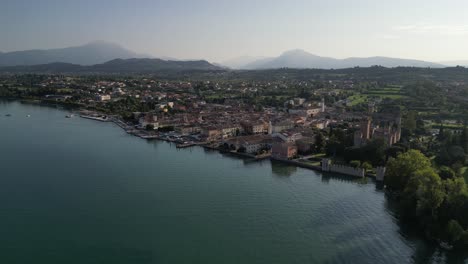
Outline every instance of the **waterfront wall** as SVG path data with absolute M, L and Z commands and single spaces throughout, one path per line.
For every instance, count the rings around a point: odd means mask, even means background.
M 359 177 L 365 177 L 365 170 L 361 168 L 356 168 L 348 166 L 343 165 L 333 164 L 332 165 L 331 160 L 327 159 L 323 159 L 322 162 L 322 171 L 339 173 L 342 174 L 354 176 Z

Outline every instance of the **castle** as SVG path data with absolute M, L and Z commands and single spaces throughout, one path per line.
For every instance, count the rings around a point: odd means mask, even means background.
M 390 146 L 400 141 L 401 135 L 401 118 L 400 113 L 374 113 L 372 119 L 371 117 L 367 117 L 362 120 L 359 125 L 359 129 L 354 133 L 354 147 L 361 147 L 367 144 L 370 140 L 379 138 L 383 139 L 386 144 Z

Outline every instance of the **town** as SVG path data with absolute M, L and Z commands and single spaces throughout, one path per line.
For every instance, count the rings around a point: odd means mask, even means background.
M 383 168 L 390 157 L 395 157 L 400 153 L 412 148 L 420 149 L 429 156 L 439 157 L 441 152 L 434 140 L 441 137 L 440 132 L 457 135 L 467 131 L 462 111 L 447 114 L 443 107 L 457 109 L 452 105 L 461 101 L 450 102 L 434 108 L 434 100 L 421 103 L 412 96 L 422 84 L 426 88 L 447 86 L 446 98 L 461 98 L 454 93 L 464 94 L 466 90 L 463 80 L 458 83 L 436 83 L 430 82 L 405 85 L 400 83 L 327 76 L 309 80 L 285 79 L 275 78 L 271 81 L 211 77 L 192 81 L 183 81 L 145 76 L 122 77 L 115 76 L 5 75 L 0 80 L 2 96 L 21 98 L 30 102 L 67 105 L 79 109 L 82 117 L 103 121 L 113 121 L 131 134 L 147 139 L 159 139 L 174 142 L 181 148 L 198 145 L 236 155 L 256 159 L 269 158 L 292 163 L 299 166 L 323 170 L 323 159 L 340 167 L 339 173 L 362 177 L 366 175 L 377 176 L 378 168 Z M 444 158 L 451 160 L 444 165 L 451 165 L 456 170 L 464 170 L 464 160 L 459 157 L 450 157 L 447 153 Z M 461 147 L 462 154 L 467 150 Z M 439 101 L 438 95 L 432 95 Z M 383 173 L 378 179 L 383 180 Z

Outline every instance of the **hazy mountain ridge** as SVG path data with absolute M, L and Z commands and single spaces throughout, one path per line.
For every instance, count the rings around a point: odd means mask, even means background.
M 102 41 L 98 41 L 80 46 L 70 47 L 57 49 L 39 50 L 13 51 L 15 52 L 0 53 L 0 66 L 38 65 L 41 64 L 46 64 L 59 62 L 83 65 L 92 65 L 106 62 L 110 60 L 119 58 L 123 59 L 147 57 L 148 56 L 135 53 L 116 44 Z
M 449 66 L 468 66 L 468 60 L 457 60 L 455 61 L 447 61 L 439 62 L 442 64 Z
M 215 69 L 211 67 L 238 69 L 246 69 L 250 70 L 261 69 L 293 68 L 304 69 L 340 69 L 356 67 L 369 67 L 377 65 L 393 68 L 394 67 L 424 67 L 439 68 L 445 65 L 453 66 L 458 65 L 468 65 L 468 61 L 458 61 L 443 63 L 436 63 L 418 60 L 405 59 L 385 57 L 369 57 L 365 58 L 353 57 L 342 59 L 318 56 L 299 49 L 283 52 L 279 57 L 244 56 L 228 60 L 218 64 L 212 64 L 206 65 L 198 64 L 195 68 Z M 30 66 L 43 65 L 40 67 L 33 67 L 29 69 L 47 68 L 46 64 L 54 64 L 51 68 L 56 69 L 57 63 L 66 63 L 76 65 L 91 66 L 95 66 L 94 69 L 99 69 L 98 64 L 105 64 L 113 60 L 118 59 L 149 58 L 153 59 L 154 57 L 137 53 L 124 48 L 116 44 L 102 41 L 97 41 L 85 45 L 65 48 L 44 50 L 32 50 L 9 52 L 0 52 L 0 67 L 15 66 Z M 161 56 L 159 64 L 152 61 L 152 65 L 144 65 L 145 61 L 138 61 L 137 69 L 145 70 L 154 70 L 160 68 L 182 68 L 187 67 L 190 63 L 183 66 L 173 62 L 182 62 L 207 61 L 203 60 L 187 60 Z M 162 63 L 161 61 L 172 62 L 170 63 Z M 124 71 L 131 71 L 130 67 Z M 125 63 L 132 63 L 132 61 L 128 61 Z M 112 65 L 116 69 L 117 65 Z M 108 64 L 104 69 L 108 68 Z M 65 67 L 69 69 L 72 67 Z
M 296 50 L 287 51 L 277 57 L 261 59 L 245 65 L 240 68 L 247 69 L 264 69 L 287 68 L 306 68 L 329 69 L 339 69 L 357 67 L 368 67 L 377 65 L 391 68 L 396 67 L 431 67 L 436 68 L 445 67 L 442 64 L 417 60 L 383 57 L 380 56 L 363 58 L 354 57 L 343 59 L 339 59 L 328 57 L 323 57 L 312 54 L 305 51 L 296 49 Z
M 259 60 L 265 59 L 268 57 L 260 56 L 240 56 L 242 57 L 238 57 L 223 61 L 218 64 L 223 65 L 232 69 L 240 69 L 244 67 L 244 66 Z
M 194 70 L 201 71 L 215 71 L 223 69 L 203 60 L 193 61 L 169 61 L 158 59 L 149 59 L 145 58 L 141 59 L 135 58 L 131 59 L 116 59 L 100 64 L 88 66 L 66 63 L 55 63 L 35 65 L 12 66 L 4 67 L 0 67 L 0 72 L 7 73 L 149 73 L 161 71 L 190 71 Z

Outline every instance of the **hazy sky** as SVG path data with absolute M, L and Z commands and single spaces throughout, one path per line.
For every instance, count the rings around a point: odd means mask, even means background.
M 205 58 L 211 61 L 219 61 L 245 55 L 266 56 L 276 56 L 286 50 L 300 48 L 318 55 L 341 58 L 353 56 L 388 56 L 436 61 L 468 59 L 468 1 L 463 0 L 305 0 L 143 0 L 0 0 L 0 51 L 11 51 L 38 48 L 54 48 L 79 45 L 96 40 L 104 40 L 114 42 L 132 50 L 157 56 L 167 56 L 185 59 Z

